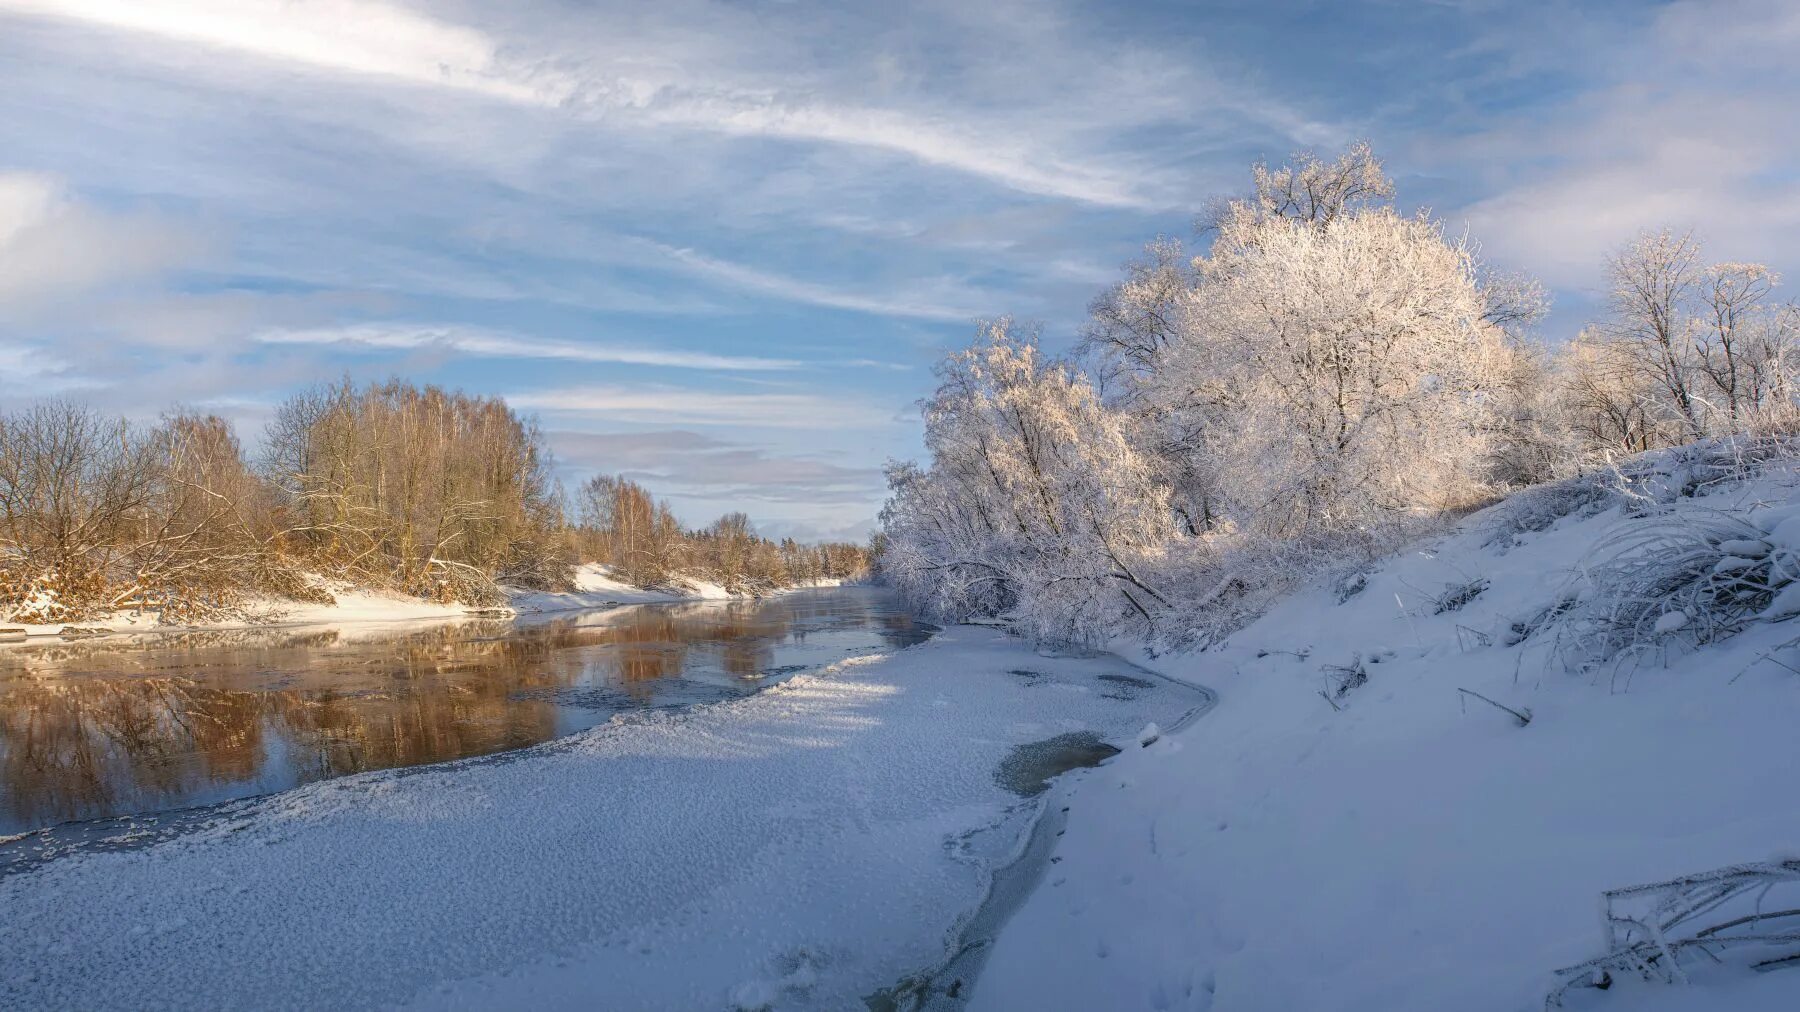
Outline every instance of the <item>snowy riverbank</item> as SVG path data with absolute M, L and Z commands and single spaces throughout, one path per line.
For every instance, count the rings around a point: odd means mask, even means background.
M 1791 623 L 1754 622 L 1742 635 L 1683 654 L 1683 628 L 1697 617 L 1646 619 L 1650 653 L 1590 674 L 1573 674 L 1551 655 L 1560 628 L 1545 616 L 1567 592 L 1589 593 L 1580 575 L 1621 543 L 1608 537 L 1660 531 L 1668 516 L 1630 516 L 1618 507 L 1557 518 L 1554 496 L 1508 501 L 1468 519 L 1456 533 L 1386 560 L 1357 585 L 1321 586 L 1288 600 L 1216 651 L 1139 662 L 1219 690 L 1217 712 L 1187 731 L 1119 757 L 1081 785 L 1055 871 L 1004 930 L 971 999 L 974 1009 L 1154 1009 L 1522 1012 L 1542 1008 L 1555 970 L 1603 954 L 1599 893 L 1743 862 L 1795 857 L 1800 847 L 1800 810 L 1790 800 L 1799 763 L 1800 687 Z M 1716 966 L 1696 954 L 1691 987 L 1651 983 L 1616 973 L 1610 991 L 1571 991 L 1569 1009 L 1768 1010 L 1800 1007 L 1800 970 L 1752 973 L 1733 949 Z M 1795 550 L 1780 511 L 1793 501 L 1796 475 L 1784 466 L 1777 475 L 1675 503 L 1670 542 L 1706 544 L 1699 525 L 1732 516 L 1770 534 L 1713 554 Z M 1800 887 L 1770 893 L 1764 911 L 1800 907 Z M 1529 714 L 1529 725 L 1460 689 Z
M 251 602 L 240 618 L 183 626 L 162 624 L 156 613 L 122 612 L 90 621 L 46 624 L 0 623 L 0 640 L 131 632 L 161 632 L 184 628 L 219 629 L 303 625 L 335 626 L 459 619 L 475 614 L 492 614 L 492 609 L 473 609 L 460 604 L 445 604 L 377 590 L 335 585 L 329 587 L 333 604 L 270 600 Z M 500 611 L 525 615 L 606 608 L 622 605 L 729 599 L 743 596 L 699 577 L 683 577 L 662 588 L 641 588 L 614 578 L 607 566 L 589 563 L 577 568 L 571 591 L 558 592 L 503 588 L 508 602 Z M 839 585 L 836 580 L 816 580 L 774 593 Z
M 365 1008 L 407 1003 L 435 1008 L 847 1008 L 947 959 L 997 867 L 1010 859 L 1045 801 L 1009 791 L 1059 767 L 1044 743 L 1084 732 L 1132 749 L 1146 722 L 1174 723 L 1209 697 L 1137 673 L 1113 657 L 1046 653 L 996 631 L 963 626 L 908 649 L 846 659 L 747 698 L 681 711 L 636 711 L 586 732 L 504 757 L 334 780 L 222 809 L 165 841 L 134 850 L 81 849 L 0 879 L 0 973 L 10 1002 L 29 1007 L 136 1008 L 168 1007 Z

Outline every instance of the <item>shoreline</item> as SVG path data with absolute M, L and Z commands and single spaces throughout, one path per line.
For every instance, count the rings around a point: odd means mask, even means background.
M 578 572 L 574 591 L 542 591 L 502 588 L 509 598 L 507 605 L 485 608 L 455 604 L 445 604 L 364 588 L 345 588 L 331 591 L 336 601 L 331 605 L 264 600 L 251 603 L 244 616 L 215 622 L 162 624 L 153 612 L 119 612 L 102 619 L 41 624 L 0 622 L 0 648 L 56 640 L 70 642 L 125 636 L 328 627 L 371 626 L 518 618 L 636 606 L 762 599 L 804 590 L 825 589 L 847 585 L 845 581 L 819 580 L 759 593 L 732 592 L 699 578 L 688 581 L 681 592 L 666 588 L 641 588 L 615 581 L 590 564 Z
M 1056 776 L 1037 802 L 1037 809 L 1012 853 L 994 866 L 982 899 L 961 919 L 955 933 L 956 942 L 942 961 L 871 996 L 871 1001 L 887 1001 L 886 1009 L 925 1009 L 947 1012 L 966 1008 L 990 954 L 1013 916 L 1040 890 L 1055 856 L 1056 842 L 1072 821 L 1071 815 L 1085 785 L 1083 776 Z M 1116 660 L 1145 675 L 1201 694 L 1205 697 L 1142 747 L 1148 747 L 1164 736 L 1178 734 L 1217 708 L 1220 695 L 1210 687 L 1158 671 L 1131 660 L 1122 650 L 1111 646 L 1096 653 Z M 1089 768 L 1103 768 L 1111 759 Z M 981 627 L 993 627 L 987 623 L 969 623 Z

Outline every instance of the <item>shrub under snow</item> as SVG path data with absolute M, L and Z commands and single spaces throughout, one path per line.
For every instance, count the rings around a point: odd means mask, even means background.
M 1748 475 L 1743 469 L 1727 472 L 1717 453 L 1704 446 L 1646 455 L 1634 469 L 1638 495 L 1625 497 L 1626 521 L 1599 542 L 1578 570 L 1576 602 L 1561 620 L 1556 645 L 1565 660 L 1577 666 L 1660 657 L 1732 636 L 1756 621 L 1784 621 L 1800 613 L 1800 505 L 1744 510 L 1723 509 L 1681 497 Z M 1776 459 L 1774 444 L 1760 450 L 1757 469 Z M 1778 448 L 1792 456 L 1793 448 L 1785 444 Z

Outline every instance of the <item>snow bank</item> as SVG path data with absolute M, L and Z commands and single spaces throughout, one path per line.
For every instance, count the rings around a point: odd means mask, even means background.
M 993 630 L 960 628 L 891 655 L 850 659 L 747 698 L 684 712 L 636 711 L 574 737 L 503 757 L 333 780 L 227 809 L 185 834 L 132 852 L 81 850 L 0 880 L 0 974 L 5 1004 L 41 1008 L 367 1008 L 409 1003 L 435 1008 L 844 1008 L 946 958 L 958 928 L 1048 795 L 1025 799 L 1000 787 L 996 772 L 1018 746 L 1084 730 L 1125 746 L 1149 720 L 1169 726 L 1202 700 L 1201 694 L 1136 673 L 1111 656 L 1044 656 Z
M 1661 521 L 1612 508 L 1519 525 L 1509 501 L 1469 518 L 1456 533 L 1387 560 L 1345 602 L 1325 586 L 1295 596 L 1212 652 L 1142 662 L 1219 690 L 1218 711 L 1189 729 L 1123 755 L 1083 784 L 1053 873 L 1005 929 L 970 1000 L 974 1009 L 1521 1010 L 1542 1008 L 1555 969 L 1603 954 L 1597 902 L 1602 891 L 1790 853 L 1800 844 L 1800 809 L 1791 800 L 1800 761 L 1800 681 L 1791 641 L 1800 628 L 1759 621 L 1729 640 L 1695 644 L 1690 623 L 1651 617 L 1642 626 L 1651 648 L 1580 674 L 1553 650 L 1565 600 L 1591 592 L 1581 575 L 1620 526 Z M 1695 986 L 1673 987 L 1620 978 L 1610 991 L 1572 994 L 1568 1008 L 1700 1010 L 1800 1008 L 1800 970 L 1758 974 L 1694 966 Z M 1780 542 L 1788 527 L 1760 519 L 1794 497 L 1795 475 L 1786 469 L 1752 483 L 1721 488 L 1691 506 L 1744 518 Z M 1764 909 L 1800 907 L 1800 895 L 1769 896 Z M 1461 688 L 1530 716 L 1525 725 Z
M 332 584 L 328 588 L 335 602 L 329 605 L 269 599 L 251 602 L 240 619 L 177 627 L 161 625 L 155 613 L 121 612 L 91 621 L 45 624 L 0 623 L 0 641 L 86 632 L 150 632 L 181 628 L 227 629 L 272 625 L 339 625 L 460 619 L 478 611 L 459 604 L 444 604 L 399 594 Z M 619 605 L 729 599 L 745 596 L 698 577 L 682 577 L 667 587 L 646 589 L 618 580 L 606 565 L 590 563 L 576 568 L 573 591 L 547 592 L 505 587 L 507 610 L 524 615 L 607 608 Z M 791 589 L 835 586 L 841 581 L 817 579 Z

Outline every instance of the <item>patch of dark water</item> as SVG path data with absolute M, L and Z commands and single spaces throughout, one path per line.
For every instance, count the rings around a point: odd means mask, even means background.
M 1035 796 L 1046 790 L 1053 778 L 1074 769 L 1092 767 L 1119 753 L 1120 749 L 1103 741 L 1092 731 L 1069 732 L 1040 741 L 1017 746 L 995 771 L 995 780 L 1006 789 L 1022 796 Z

